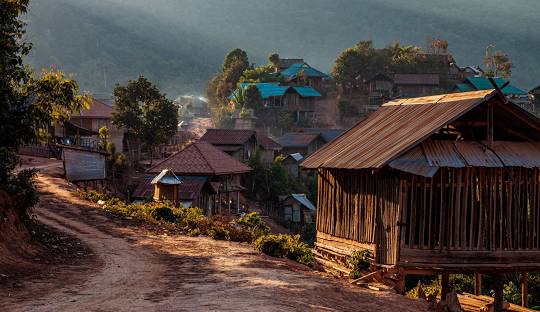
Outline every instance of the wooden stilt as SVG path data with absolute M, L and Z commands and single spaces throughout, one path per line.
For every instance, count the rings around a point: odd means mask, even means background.
M 478 296 L 482 295 L 482 289 L 481 274 L 477 273 L 475 273 L 475 295 Z
M 399 275 L 399 279 L 396 284 L 395 287 L 395 289 L 398 294 L 405 295 L 406 289 L 406 283 L 405 285 L 406 276 L 407 275 L 402 272 L 400 272 Z
M 444 301 L 446 300 L 446 297 L 449 291 L 449 274 L 445 272 L 443 274 L 442 272 L 441 287 L 441 300 Z
M 494 286 L 495 295 L 494 306 L 494 311 L 497 312 L 503 312 L 503 287 L 502 278 L 500 274 L 494 276 L 495 283 Z
M 524 307 L 528 307 L 528 285 L 527 272 L 522 272 L 521 275 L 522 296 L 522 306 Z

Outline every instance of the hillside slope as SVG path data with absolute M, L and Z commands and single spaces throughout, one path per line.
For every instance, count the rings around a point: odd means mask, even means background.
M 343 0 L 337 1 L 315 0 L 260 0 L 256 1 L 236 0 L 128 0 L 33 0 L 28 18 L 30 22 L 29 40 L 36 44 L 29 62 L 37 67 L 56 64 L 68 71 L 76 74 L 83 87 L 95 92 L 110 92 L 115 82 L 123 82 L 142 73 L 154 80 L 170 95 L 203 91 L 205 83 L 218 68 L 226 52 L 239 46 L 249 52 L 252 62 L 263 62 L 269 52 L 276 51 L 287 57 L 303 57 L 315 66 L 328 71 L 339 52 L 360 40 L 372 39 L 380 47 L 395 41 L 424 46 L 428 36 L 446 38 L 450 43 L 450 48 L 461 65 L 481 64 L 485 46 L 493 43 L 509 54 L 515 65 L 513 83 L 525 89 L 540 85 L 540 55 L 536 52 L 540 47 L 540 17 L 540 2 L 533 0 L 502 1 L 438 0 Z

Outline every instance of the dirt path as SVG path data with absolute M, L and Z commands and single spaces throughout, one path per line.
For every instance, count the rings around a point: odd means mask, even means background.
M 76 237 L 93 250 L 96 259 L 89 264 L 74 266 L 63 266 L 48 278 L 22 280 L 18 290 L 0 298 L 1 311 L 402 311 L 427 311 L 426 307 L 418 302 L 392 294 L 353 287 L 342 281 L 327 277 L 287 260 L 271 258 L 258 253 L 249 245 L 176 235 L 159 234 L 114 218 L 92 205 L 75 197 L 71 186 L 60 178 L 41 173 L 38 179 L 42 197 L 36 211 L 39 220 L 51 227 Z

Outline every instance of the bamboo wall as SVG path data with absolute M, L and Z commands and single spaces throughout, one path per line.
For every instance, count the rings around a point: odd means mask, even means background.
M 402 228 L 401 246 L 407 248 L 449 250 L 483 250 L 487 251 L 502 250 L 540 250 L 540 237 L 538 232 L 540 228 L 540 173 L 539 169 L 513 168 L 441 168 L 435 177 L 429 178 L 407 175 L 407 183 L 402 184 L 403 200 L 404 206 L 402 219 L 406 226 Z
M 455 265 L 471 263 L 478 264 L 511 263 L 515 260 L 524 263 L 538 263 L 540 258 L 540 170 L 521 168 L 442 168 L 432 179 L 403 173 L 383 171 L 373 174 L 367 170 L 319 169 L 319 185 L 317 219 L 318 240 L 328 245 L 349 244 L 353 249 L 357 242 L 363 244 L 373 244 L 376 263 L 389 264 L 431 265 L 445 263 Z
M 332 236 L 369 245 L 373 243 L 376 261 L 382 264 L 395 263 L 397 255 L 397 247 L 398 228 L 396 222 L 399 215 L 399 179 L 395 176 L 381 174 L 373 175 L 369 170 L 334 170 L 322 169 L 319 173 L 319 183 L 317 221 L 317 231 Z

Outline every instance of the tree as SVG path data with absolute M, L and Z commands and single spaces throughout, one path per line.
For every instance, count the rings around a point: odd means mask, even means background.
M 33 178 L 35 174 L 35 170 L 22 170 L 15 174 L 13 171 L 19 162 L 16 152 L 20 145 L 36 140 L 38 134 L 42 136 L 47 133 L 46 129 L 52 123 L 66 121 L 72 113 L 87 106 L 89 98 L 78 94 L 78 84 L 73 80 L 66 77 L 62 72 L 51 70 L 45 71 L 37 78 L 28 68 L 23 65 L 23 57 L 29 53 L 31 46 L 22 40 L 25 33 L 25 23 L 18 17 L 26 12 L 28 5 L 28 0 L 0 1 L 0 120 L 0 133 L 5 134 L 0 137 L 0 191 L 15 199 L 14 204 L 21 217 L 26 216 L 26 212 L 37 200 L 37 192 L 34 187 Z
M 228 69 L 235 63 L 240 63 L 241 67 L 247 68 L 250 66 L 248 56 L 246 52 L 238 48 L 236 48 L 228 53 L 225 58 L 223 63 L 222 70 L 224 73 Z
M 258 108 L 262 106 L 262 99 L 261 94 L 258 88 L 254 85 L 249 85 L 245 90 L 244 104 L 244 108 L 253 109 L 254 109 Z
M 362 86 L 364 80 L 375 74 L 380 64 L 380 57 L 373 46 L 372 41 L 361 41 L 351 48 L 347 49 L 338 56 L 332 70 L 332 75 L 337 82 L 342 84 L 348 88 L 354 88 L 358 85 Z
M 166 98 L 164 94 L 161 94 L 157 87 L 147 80 L 144 76 L 140 76 L 137 80 L 130 80 L 126 86 L 117 85 L 114 90 L 115 102 L 116 104 L 113 116 L 113 124 L 124 128 L 126 132 L 126 140 L 130 154 L 130 160 L 132 164 L 137 164 L 140 158 L 140 151 L 143 145 L 148 146 L 151 152 L 151 158 L 153 148 L 167 142 L 177 132 L 178 118 L 178 108 L 174 103 Z
M 269 61 L 273 66 L 276 72 L 279 68 L 280 60 L 280 58 L 279 54 L 275 53 L 271 53 L 268 58 Z
M 502 51 L 496 51 L 492 53 L 490 51 L 491 48 L 495 48 L 495 45 L 489 45 L 485 50 L 484 63 L 486 67 L 486 76 L 491 77 L 498 77 L 509 78 L 511 75 L 511 70 L 513 67 L 513 63 L 509 58 L 507 54 Z
M 240 82 L 278 82 L 282 79 L 275 73 L 274 66 L 275 65 L 269 64 L 253 68 L 249 68 L 244 71 L 240 79 Z

